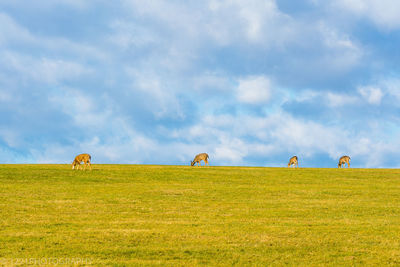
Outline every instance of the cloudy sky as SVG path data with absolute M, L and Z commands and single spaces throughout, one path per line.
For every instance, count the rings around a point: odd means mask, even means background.
M 338 156 L 351 155 L 353 167 L 400 167 L 400 0 L 301 0 L 206 0 L 202 1 L 158 0 L 147 1 L 129 0 L 44 0 L 38 1 L 0 0 L 0 163 L 70 163 L 77 153 L 91 153 L 93 163 L 169 164 L 187 165 L 196 153 L 208 152 L 211 165 L 285 166 L 290 156 L 297 155 L 302 167 L 337 167 Z

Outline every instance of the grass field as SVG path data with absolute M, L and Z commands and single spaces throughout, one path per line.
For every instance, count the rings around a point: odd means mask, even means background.
M 400 265 L 400 170 L 372 169 L 308 169 L 224 167 L 201 168 L 185 166 L 95 165 L 93 171 L 72 171 L 69 165 L 0 165 L 0 265 L 36 263 L 44 263 L 48 260 L 54 263 L 79 263 L 97 266 L 158 265 L 162 266 L 223 265 L 298 265 L 302 266 L 373 265 Z

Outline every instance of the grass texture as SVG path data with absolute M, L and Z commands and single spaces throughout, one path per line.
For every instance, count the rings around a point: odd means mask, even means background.
M 0 265 L 29 265 L 28 259 L 90 259 L 83 262 L 68 262 L 72 265 L 112 266 L 196 266 L 200 265 L 223 266 L 279 266 L 283 265 L 306 266 L 400 265 L 400 169 L 335 169 L 231 167 L 211 167 L 128 165 L 93 165 L 93 171 L 72 171 L 69 165 L 0 165 Z

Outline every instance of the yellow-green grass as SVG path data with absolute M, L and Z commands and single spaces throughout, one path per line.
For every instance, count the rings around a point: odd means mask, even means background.
M 232 167 L 211 167 L 124 165 L 93 165 L 93 171 L 72 171 L 69 165 L 0 165 L 0 264 L 37 263 L 60 259 L 60 263 L 65 263 L 69 259 L 82 259 L 84 264 L 99 266 L 155 265 L 166 266 L 221 265 L 294 265 L 298 266 L 377 265 L 400 265 L 400 170 L 374 169 L 307 169 Z

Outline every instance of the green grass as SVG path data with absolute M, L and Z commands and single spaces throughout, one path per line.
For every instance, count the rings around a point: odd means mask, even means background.
M 93 171 L 72 171 L 69 165 L 0 165 L 0 265 L 15 263 L 16 259 L 71 258 L 81 258 L 90 259 L 87 263 L 96 266 L 158 265 L 163 266 L 219 265 L 223 266 L 240 265 L 346 266 L 357 265 L 400 265 L 400 170 L 372 169 L 308 169 L 224 167 L 201 168 L 186 166 L 98 165 L 93 165 Z

